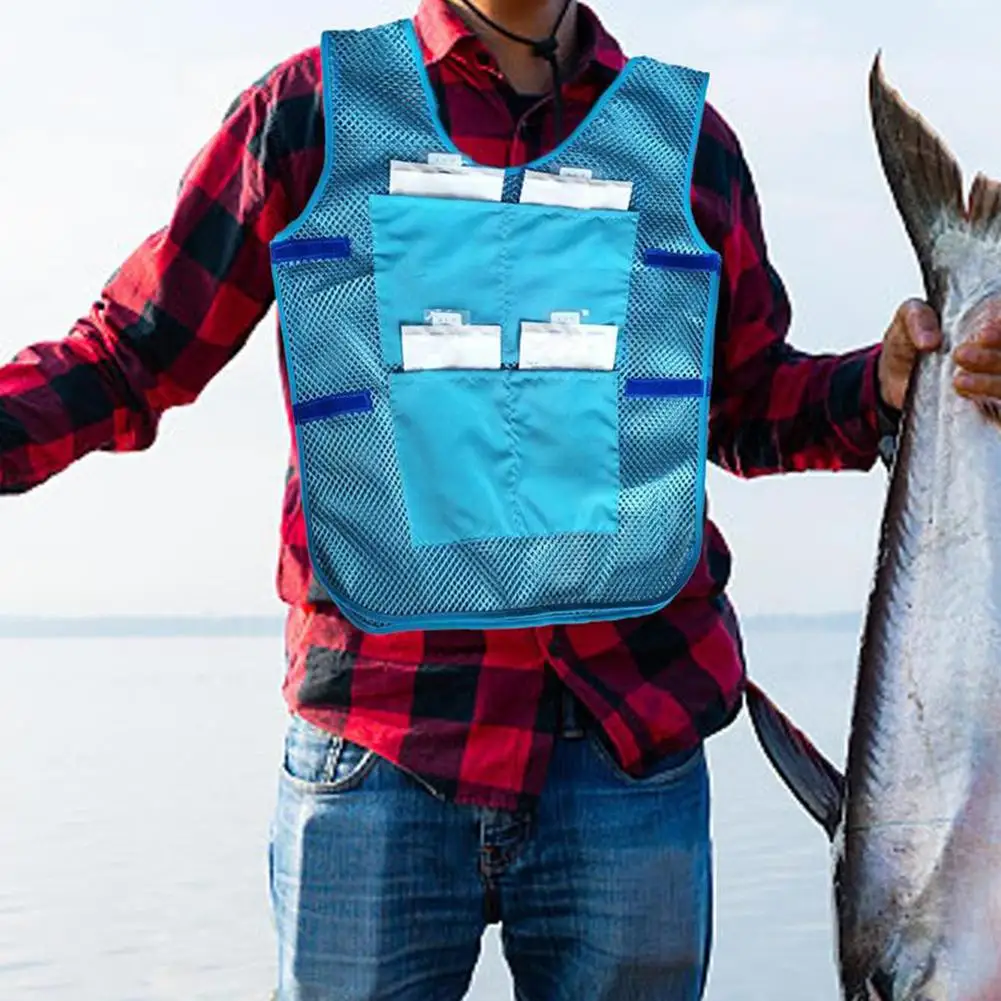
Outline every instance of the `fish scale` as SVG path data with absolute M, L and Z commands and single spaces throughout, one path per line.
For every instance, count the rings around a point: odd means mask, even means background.
M 959 166 L 940 138 L 885 82 L 878 56 L 870 78 L 870 102 L 877 145 L 886 177 L 921 266 L 927 297 L 942 322 L 943 346 L 919 360 L 909 386 L 883 520 L 877 564 L 862 640 L 845 778 L 831 765 L 760 690 L 750 685 L 747 702 L 757 734 L 780 775 L 832 838 L 839 972 L 846 1001 L 1001 1001 L 1001 432 L 997 407 L 963 398 L 954 389 L 953 349 L 975 337 L 988 320 L 1001 319 L 1001 186 L 979 174 L 965 200 Z

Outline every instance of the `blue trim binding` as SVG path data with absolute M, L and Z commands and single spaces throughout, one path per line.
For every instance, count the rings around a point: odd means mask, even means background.
M 677 253 L 655 248 L 647 249 L 644 256 L 644 263 L 648 266 L 668 270 L 720 272 L 721 260 L 719 255 L 715 253 L 699 254 Z
M 479 167 L 488 166 L 463 153 L 443 125 L 438 108 L 438 101 L 424 59 L 422 47 L 413 19 L 406 19 L 395 23 L 403 27 L 414 57 L 416 70 L 427 100 L 427 110 L 431 126 L 437 134 L 447 152 L 463 157 L 464 164 Z M 502 167 L 506 178 L 522 175 L 526 170 L 536 170 L 557 159 L 578 140 L 583 133 L 598 117 L 639 63 L 645 61 L 645 57 L 635 57 L 630 59 L 576 128 L 560 145 L 545 155 L 519 166 Z
M 351 240 L 347 237 L 338 237 L 334 238 L 325 238 L 273 241 L 270 245 L 271 263 L 293 263 L 308 261 L 345 259 L 351 257 Z
M 334 33 L 326 30 L 321 37 L 321 73 L 323 81 L 323 98 L 324 120 L 326 124 L 324 143 L 324 160 L 321 174 L 301 214 L 276 235 L 272 242 L 289 240 L 302 229 L 316 208 L 321 202 L 327 189 L 331 183 L 334 169 L 336 148 L 334 94 L 337 88 L 338 69 L 334 55 Z
M 695 163 L 705 112 L 707 93 L 710 79 L 708 74 L 702 72 L 697 114 L 693 115 L 692 130 L 689 140 L 688 155 L 685 180 L 681 202 L 689 227 L 690 234 L 697 247 L 707 254 L 715 252 L 705 239 L 694 218 L 693 199 L 689 194 L 692 190 Z
M 701 398 L 709 395 L 709 387 L 706 379 L 660 378 L 632 378 L 625 381 L 625 396 L 636 398 Z
M 292 405 L 296 424 L 320 420 L 332 417 L 371 412 L 373 407 L 372 391 L 364 391 L 333 394 Z

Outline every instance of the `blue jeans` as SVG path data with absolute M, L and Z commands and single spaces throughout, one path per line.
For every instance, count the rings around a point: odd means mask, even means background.
M 457 805 L 434 797 L 419 781 L 369 752 L 293 717 L 288 733 L 270 854 L 272 897 L 279 947 L 278 1001 L 460 1001 L 468 990 L 487 923 L 499 921 L 505 957 L 514 980 L 516 1001 L 694 1001 L 702 995 L 709 954 L 711 923 L 711 862 L 708 777 L 703 749 L 665 761 L 640 780 L 625 775 L 593 735 L 559 739 L 538 810 L 528 814 Z

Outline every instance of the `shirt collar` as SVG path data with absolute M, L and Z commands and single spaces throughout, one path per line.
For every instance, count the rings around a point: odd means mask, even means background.
M 471 51 L 484 51 L 481 42 L 448 0 L 422 0 L 413 21 L 422 46 L 425 60 L 430 64 L 439 63 L 464 45 L 471 45 Z M 595 65 L 618 74 L 625 65 L 626 58 L 619 44 L 604 27 L 595 13 L 583 3 L 579 3 L 578 8 L 582 23 L 585 46 L 578 72 L 583 73 Z

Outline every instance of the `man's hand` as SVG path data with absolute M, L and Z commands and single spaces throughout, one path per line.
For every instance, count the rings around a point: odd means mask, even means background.
M 942 335 L 936 315 L 929 305 L 919 300 L 909 300 L 899 308 L 885 336 L 878 371 L 882 399 L 889 406 L 898 410 L 902 408 L 907 385 L 919 353 L 937 349 L 941 345 Z M 956 391 L 966 397 L 1001 399 L 1001 308 L 985 311 L 983 322 L 974 337 L 955 351 L 954 358 L 958 367 L 955 379 Z

